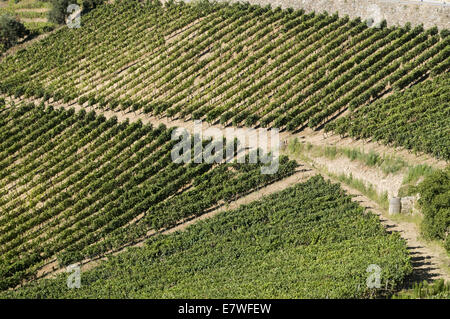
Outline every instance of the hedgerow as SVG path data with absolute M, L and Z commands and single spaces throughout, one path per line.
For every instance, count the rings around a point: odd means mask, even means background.
M 450 252 L 450 167 L 448 167 L 444 170 L 437 170 L 430 174 L 419 184 L 418 189 L 420 195 L 419 202 L 424 217 L 421 228 L 426 237 L 443 241 L 446 249 Z

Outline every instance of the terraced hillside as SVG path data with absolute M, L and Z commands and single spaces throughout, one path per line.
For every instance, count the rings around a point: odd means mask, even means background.
M 357 109 L 391 90 L 401 90 L 431 73 L 438 74 L 449 69 L 450 61 L 450 38 L 446 29 L 438 34 L 437 29 L 424 30 L 420 28 L 368 28 L 364 22 L 325 14 L 305 14 L 299 11 L 263 8 L 246 4 L 210 4 L 204 1 L 199 4 L 170 3 L 164 6 L 157 2 L 141 2 L 127 0 L 103 7 L 83 17 L 81 29 L 64 28 L 42 41 L 5 60 L 0 67 L 0 90 L 6 94 L 40 97 L 74 103 L 94 105 L 99 108 L 137 110 L 162 116 L 202 119 L 215 123 L 268 127 L 272 126 L 294 130 L 308 126 L 316 128 L 348 108 Z
M 24 279 L 34 277 L 41 267 L 58 260 L 55 266 L 93 257 L 131 243 L 153 231 L 169 227 L 186 218 L 199 215 L 216 206 L 294 172 L 297 163 L 280 157 L 280 168 L 276 174 L 260 174 L 260 164 L 193 164 L 175 164 L 171 158 L 171 152 L 177 141 L 171 140 L 171 131 L 162 126 L 155 128 L 141 123 L 118 122 L 116 118 L 109 119 L 90 113 L 28 105 L 1 108 L 0 117 L 0 288 L 14 287 Z
M 22 0 L 18 1 L 14 0 L 0 0 L 0 15 L 5 14 L 9 14 L 18 17 L 21 22 L 23 22 L 27 29 L 33 32 L 40 33 L 45 32 L 51 30 L 55 27 L 53 23 L 48 22 L 47 16 L 51 6 L 48 1 L 32 0 Z
M 352 137 L 357 138 L 371 139 L 396 146 L 402 146 L 407 149 L 429 153 L 440 159 L 450 160 L 450 74 L 447 73 L 431 81 L 426 81 L 408 89 L 404 92 L 397 93 L 371 104 L 364 106 L 348 116 L 331 123 L 325 128 L 341 134 L 348 134 Z
M 286 148 L 291 137 L 305 139 L 297 144 L 308 150 L 327 146 L 310 144 L 317 137 L 326 145 L 324 130 L 351 136 L 350 145 L 357 139 L 368 139 L 431 154 L 436 162 L 450 159 L 450 129 L 448 97 L 450 58 L 450 38 L 448 30 L 399 27 L 369 28 L 365 22 L 332 15 L 231 3 L 118 0 L 99 7 L 82 16 L 80 29 L 62 27 L 47 36 L 17 48 L 0 62 L 0 299 L 21 297 L 42 298 L 86 297 L 193 298 L 257 297 L 274 298 L 357 298 L 390 296 L 411 279 L 412 265 L 408 250 L 417 248 L 419 240 L 405 242 L 398 233 L 386 231 L 378 219 L 339 187 L 318 176 L 306 179 L 321 170 L 303 154 L 297 154 L 310 172 L 300 171 L 298 163 L 282 155 L 277 174 L 261 174 L 261 164 L 239 164 L 177 163 L 171 158 L 176 141 L 171 138 L 176 125 L 191 129 L 196 118 L 208 121 L 216 129 L 226 126 L 277 127 L 286 131 L 280 134 Z M 83 261 L 82 288 L 67 289 L 65 266 Z M 381 271 L 381 286 L 375 289 L 366 283 L 375 268 Z M 409 251 L 419 259 L 437 255 L 426 251 Z M 411 167 L 419 166 L 413 153 L 411 157 Z M 381 215 L 381 210 L 371 204 L 371 209 Z M 379 153 L 371 152 L 372 163 Z M 58 277 L 47 281 L 46 275 Z
M 397 288 L 411 271 L 406 245 L 397 233 L 387 234 L 375 215 L 367 213 L 347 196 L 338 185 L 327 182 L 321 176 L 314 176 L 307 181 L 263 199 L 197 223 L 184 231 L 152 238 L 144 247 L 134 248 L 111 258 L 92 270 L 83 272 L 81 289 L 67 289 L 65 273 L 56 279 L 44 280 L 17 291 L 0 294 L 1 298 L 248 298 L 354 298 L 371 297 L 388 294 Z M 371 264 L 380 266 L 380 289 L 367 288 L 367 270 Z

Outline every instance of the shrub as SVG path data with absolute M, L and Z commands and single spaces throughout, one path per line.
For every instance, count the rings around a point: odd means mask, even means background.
M 52 8 L 49 12 L 48 15 L 48 20 L 51 22 L 58 24 L 64 24 L 68 15 L 67 9 L 70 3 L 70 0 L 51 0 Z
M 5 50 L 11 47 L 16 44 L 19 39 L 25 36 L 29 35 L 29 31 L 19 20 L 12 16 L 8 14 L 3 14 L 5 15 L 0 16 L 0 51 Z
M 424 219 L 421 226 L 423 234 L 428 238 L 444 240 L 447 251 L 450 251 L 449 235 L 450 229 L 450 167 L 448 167 L 444 170 L 438 170 L 427 176 L 422 183 L 419 184 L 418 189 L 420 194 L 419 205 L 420 203 L 424 215 Z
M 83 14 L 88 12 L 103 4 L 106 1 L 104 0 L 82 0 L 82 12 Z

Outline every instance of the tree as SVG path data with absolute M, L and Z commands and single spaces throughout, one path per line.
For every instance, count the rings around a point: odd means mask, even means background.
M 58 24 L 64 24 L 69 14 L 67 11 L 68 7 L 71 2 L 70 0 L 51 0 L 52 8 L 48 13 L 48 17 L 49 21 Z
M 82 0 L 82 13 L 84 14 L 92 10 L 105 3 L 105 0 Z
M 12 16 L 8 14 L 3 14 L 5 15 L 0 16 L 0 51 L 5 50 L 11 47 L 17 43 L 17 41 L 25 36 L 29 35 L 29 31 L 19 20 Z
M 426 237 L 444 240 L 446 249 L 450 252 L 450 238 L 449 234 L 450 230 L 450 166 L 443 170 L 438 170 L 425 178 L 423 182 L 419 186 L 419 190 L 420 196 L 419 203 L 421 206 L 424 217 L 421 227 Z

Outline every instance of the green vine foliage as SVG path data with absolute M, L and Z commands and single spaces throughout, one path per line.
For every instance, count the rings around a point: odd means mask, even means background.
M 48 20 L 53 23 L 62 25 L 63 24 L 64 24 L 66 19 L 69 14 L 67 13 L 67 9 L 70 3 L 71 3 L 70 0 L 50 0 L 50 2 L 52 6 L 49 12 L 48 13 Z
M 297 164 L 283 156 L 279 160 L 279 171 L 274 174 L 261 174 L 261 164 L 241 164 L 233 163 L 221 164 L 193 163 L 177 164 L 172 161 L 171 152 L 176 142 L 171 140 L 171 130 L 164 126 L 154 127 L 137 122 L 118 122 L 115 116 L 109 119 L 91 112 L 58 109 L 30 104 L 22 104 L 17 106 L 8 105 L 0 110 L 0 289 L 14 287 L 24 279 L 33 279 L 39 269 L 47 263 L 55 261 L 62 266 L 88 258 L 93 258 L 133 243 L 146 236 L 148 232 L 172 227 L 184 219 L 198 216 L 219 205 L 232 201 L 245 194 L 293 173 Z
M 4 51 L 13 46 L 21 39 L 29 34 L 29 30 L 15 17 L 9 14 L 2 14 L 0 17 L 0 52 Z
M 318 175 L 306 181 L 265 198 L 201 221 L 180 232 L 153 237 L 143 247 L 130 249 L 109 259 L 91 270 L 81 273 L 81 289 L 67 289 L 67 274 L 61 274 L 55 279 L 39 281 L 17 290 L 4 292 L 0 297 L 5 298 L 262 298 L 355 298 L 386 296 L 397 290 L 412 270 L 406 245 L 397 233 L 388 234 L 374 214 L 367 212 L 350 198 L 337 184 L 332 184 Z M 367 284 L 368 268 L 373 263 L 381 268 L 379 288 L 369 288 Z
M 434 239 L 443 240 L 445 243 L 446 250 L 450 252 L 450 167 L 448 167 L 444 170 L 438 170 L 427 176 L 418 188 L 420 195 L 419 201 L 424 217 L 422 224 L 422 230 L 426 237 Z
M 450 74 L 446 73 L 431 80 L 420 83 L 402 92 L 395 93 L 386 98 L 365 106 L 347 116 L 329 124 L 325 130 L 332 130 L 342 135 L 349 135 L 355 138 L 369 139 L 405 148 L 417 152 L 425 152 L 445 161 L 450 159 L 450 80 Z
M 445 73 L 450 67 L 448 32 L 437 32 L 436 28 L 425 30 L 420 26 L 369 28 L 362 20 L 324 13 L 318 14 L 295 10 L 272 9 L 246 3 L 212 3 L 205 1 L 191 3 L 126 0 L 119 0 L 112 4 L 106 4 L 83 15 L 79 29 L 62 28 L 45 39 L 6 59 L 0 66 L 0 91 L 10 95 L 42 97 L 68 103 L 78 103 L 103 109 L 124 110 L 174 118 L 197 119 L 225 125 L 275 127 L 295 131 L 306 127 L 319 128 L 347 110 L 356 110 L 393 91 L 400 91 L 430 76 Z

